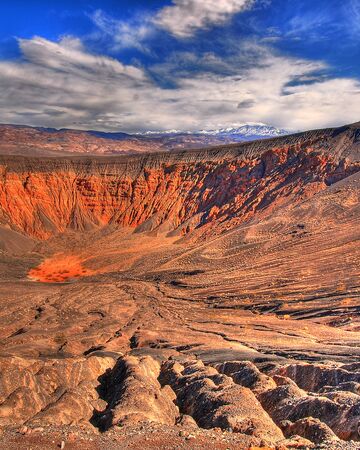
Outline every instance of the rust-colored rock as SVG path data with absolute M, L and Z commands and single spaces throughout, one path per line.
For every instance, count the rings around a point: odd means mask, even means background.
M 256 216 L 262 218 L 287 205 L 293 206 L 360 169 L 360 163 L 321 147 L 321 139 L 315 132 L 313 136 L 302 136 L 297 139 L 286 137 L 257 143 L 253 143 L 209 151 L 197 151 L 138 157 L 111 158 L 106 160 L 86 159 L 59 160 L 43 159 L 41 163 L 19 157 L 0 158 L 0 221 L 33 237 L 44 239 L 68 229 L 85 230 L 112 224 L 119 226 L 130 226 L 140 232 L 155 230 L 183 235 L 200 226 L 202 235 L 217 234 L 233 228 Z M 332 141 L 337 146 L 338 137 Z
M 316 444 L 320 444 L 323 442 L 328 442 L 328 443 L 340 440 L 327 425 L 319 420 L 311 417 L 306 417 L 308 418 L 298 420 L 294 423 L 289 421 L 285 421 L 281 424 L 285 434 L 288 436 L 292 436 L 296 434 L 308 439 L 312 442 Z
M 0 393 L 0 425 L 14 426 L 26 423 L 32 426 L 49 425 L 55 422 L 59 424 L 83 424 L 88 425 L 94 409 L 101 401 L 96 391 L 97 377 L 113 366 L 115 361 L 111 358 L 91 357 L 87 359 L 41 361 L 18 358 L 1 358 Z

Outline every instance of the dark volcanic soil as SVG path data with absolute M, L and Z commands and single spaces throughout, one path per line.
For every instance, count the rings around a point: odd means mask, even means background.
M 257 143 L 185 153 L 139 157 L 52 160 L 2 157 L 0 171 L 0 448 L 61 448 L 69 449 L 154 448 L 259 448 L 282 449 L 293 448 L 360 449 L 360 318 L 360 244 L 360 174 L 357 125 L 340 129 L 319 131 Z

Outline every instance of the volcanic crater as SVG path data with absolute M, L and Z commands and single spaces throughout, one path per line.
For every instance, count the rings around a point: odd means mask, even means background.
M 273 449 L 304 448 L 355 449 L 360 446 L 360 318 L 360 246 L 360 166 L 359 123 L 336 129 L 317 130 L 268 140 L 195 150 L 120 156 L 66 156 L 61 158 L 0 155 L 0 427 L 5 449 L 25 444 L 34 448 L 49 448 L 60 439 L 66 440 L 66 448 L 267 448 Z

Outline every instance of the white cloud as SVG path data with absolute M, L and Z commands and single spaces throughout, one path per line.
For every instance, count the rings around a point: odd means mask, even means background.
M 144 42 L 148 38 L 154 33 L 154 26 L 151 20 L 151 16 L 144 14 L 138 15 L 127 21 L 117 20 L 108 16 L 102 10 L 98 10 L 90 17 L 100 32 L 109 37 L 111 41 L 111 50 L 115 52 L 125 48 L 135 48 L 143 52 L 147 52 L 148 51 Z
M 241 69 L 241 63 L 235 75 L 220 75 L 208 70 L 195 75 L 185 71 L 178 77 L 175 89 L 161 88 L 150 79 L 142 68 L 124 64 L 112 58 L 94 55 L 86 51 L 78 39 L 67 37 L 59 42 L 52 42 L 38 37 L 28 40 L 20 40 L 20 47 L 24 57 L 19 61 L 0 61 L 0 123 L 23 123 L 38 126 L 71 127 L 89 129 L 132 131 L 162 129 L 178 129 L 189 130 L 222 127 L 241 122 L 263 122 L 283 128 L 304 129 L 339 125 L 360 120 L 360 85 L 357 80 L 349 78 L 326 79 L 313 77 L 313 72 L 326 68 L 320 63 L 275 55 L 266 48 L 252 45 L 245 49 L 246 54 L 253 55 L 253 61 L 261 60 L 261 66 L 253 64 L 250 68 Z
M 109 38 L 111 42 L 111 50 L 115 52 L 125 48 L 135 48 L 144 52 L 148 52 L 145 42 L 148 38 L 165 29 L 176 37 L 181 38 L 189 37 L 197 30 L 201 28 L 206 28 L 212 25 L 219 25 L 223 24 L 235 14 L 250 8 L 256 2 L 261 0 L 173 0 L 172 5 L 163 7 L 155 16 L 150 13 L 139 13 L 127 20 L 119 20 L 109 16 L 99 9 L 89 16 L 96 26 L 98 33 L 94 33 L 94 37 L 101 35 Z
M 37 37 L 30 40 L 20 40 L 19 44 L 23 55 L 23 60 L 18 62 L 0 62 L 0 89 L 2 100 L 0 108 L 1 122 L 27 123 L 35 125 L 97 127 L 105 122 L 107 117 L 116 113 L 118 125 L 122 124 L 121 117 L 131 111 L 135 93 L 150 84 L 142 70 L 133 66 L 125 65 L 114 59 L 90 54 L 83 49 L 80 40 L 67 38 L 57 43 Z
M 233 15 L 242 11 L 249 7 L 253 2 L 253 0 L 173 0 L 173 4 L 165 7 L 159 12 L 155 19 L 155 23 L 159 26 L 166 29 L 175 36 L 183 38 L 191 36 L 196 30 L 213 25 L 223 24 Z

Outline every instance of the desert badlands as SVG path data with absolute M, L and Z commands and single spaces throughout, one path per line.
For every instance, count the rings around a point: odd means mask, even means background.
M 360 282 L 360 123 L 339 128 L 318 130 L 265 140 L 199 149 L 112 156 L 74 154 L 60 157 L 2 154 L 0 162 L 0 449 L 32 448 L 99 449 L 139 448 L 290 449 L 360 449 Z

